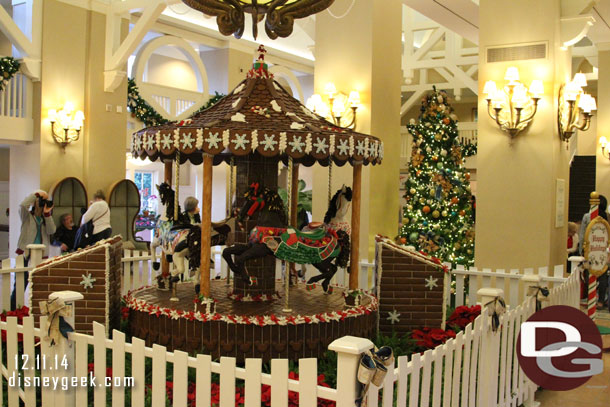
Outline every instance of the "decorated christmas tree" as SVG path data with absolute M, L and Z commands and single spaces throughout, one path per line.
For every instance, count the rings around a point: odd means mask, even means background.
M 469 183 L 470 175 L 463 165 L 465 151 L 458 138 L 457 118 L 448 102 L 446 92 L 434 90 L 422 100 L 421 113 L 417 123 L 412 119 L 407 127 L 413 139 L 411 159 L 409 167 L 409 176 L 405 185 L 406 205 L 403 209 L 403 219 L 398 240 L 403 244 L 414 246 L 418 250 L 447 262 L 458 264 L 472 265 L 474 255 L 474 227 L 473 204 Z

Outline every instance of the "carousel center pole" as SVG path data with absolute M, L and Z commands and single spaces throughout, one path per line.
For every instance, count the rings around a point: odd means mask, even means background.
M 200 294 L 207 298 L 210 298 L 210 263 L 211 253 L 210 249 L 211 233 L 211 220 L 212 198 L 212 182 L 213 160 L 212 155 L 204 154 L 203 167 L 203 180 L 202 197 L 201 220 L 201 247 L 200 280 Z
M 359 254 L 360 232 L 361 191 L 362 169 L 362 163 L 355 163 L 353 165 L 352 207 L 351 228 L 351 241 L 350 264 L 349 287 L 350 290 L 357 290 L 359 287 Z
M 174 205 L 173 222 L 177 223 L 179 216 L 179 187 L 180 165 L 180 151 L 176 151 L 175 162 L 175 184 Z M 176 302 L 180 300 L 177 296 L 177 282 L 171 283 L 172 289 L 172 295 L 170 301 Z M 176 270 L 176 266 L 174 265 L 173 269 Z M 173 279 L 173 275 L 169 278 Z
M 295 189 L 293 185 L 293 179 L 294 175 L 293 170 L 293 158 L 289 155 L 288 167 L 287 188 L 288 206 L 289 222 L 290 226 L 294 226 L 292 222 L 293 200 L 293 190 Z M 289 299 L 290 277 L 291 272 L 290 271 L 292 265 L 288 263 L 285 268 L 284 277 L 284 300 L 285 298 L 283 312 L 290 312 L 292 311 L 289 304 Z M 297 174 L 297 184 L 298 182 L 298 172 Z

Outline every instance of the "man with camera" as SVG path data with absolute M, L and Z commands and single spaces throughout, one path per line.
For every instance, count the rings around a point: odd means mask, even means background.
M 45 245 L 44 256 L 48 256 L 48 250 L 52 236 L 56 230 L 56 226 L 51 215 L 53 207 L 52 201 L 48 200 L 48 194 L 44 191 L 38 190 L 24 199 L 19 208 L 19 213 L 21 220 L 21 231 L 18 244 L 17 254 L 25 254 L 25 265 L 29 260 L 29 253 L 25 253 L 29 244 L 41 244 Z M 15 309 L 16 283 L 11 296 L 11 308 Z M 28 273 L 23 273 L 25 281 L 24 287 L 27 286 L 28 278 Z

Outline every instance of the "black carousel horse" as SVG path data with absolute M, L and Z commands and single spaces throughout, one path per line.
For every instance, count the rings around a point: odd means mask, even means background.
M 246 201 L 240 211 L 237 219 L 240 223 L 258 212 L 257 224 L 249 234 L 248 244 L 236 244 L 223 250 L 222 256 L 232 271 L 245 282 L 250 285 L 252 281 L 246 270 L 244 263 L 249 260 L 272 255 L 281 260 L 299 264 L 311 264 L 319 270 L 322 277 L 316 275 L 317 280 L 323 279 L 322 287 L 327 293 L 331 278 L 336 272 L 338 267 L 346 267 L 349 259 L 349 234 L 342 230 L 336 231 L 323 223 L 309 224 L 310 231 L 301 231 L 289 226 L 285 208 L 282 200 L 277 192 L 254 183 L 245 194 Z

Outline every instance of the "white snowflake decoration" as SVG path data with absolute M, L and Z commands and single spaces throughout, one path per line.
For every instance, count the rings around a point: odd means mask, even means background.
M 379 142 L 375 141 L 369 145 L 371 150 L 369 155 L 374 158 L 375 157 L 377 157 L 378 151 L 378 143 Z
M 292 148 L 292 152 L 297 152 L 301 153 L 303 152 L 303 148 L 306 144 L 300 140 L 302 140 L 302 136 L 294 136 L 292 141 L 288 143 Z
M 240 122 L 246 122 L 245 117 L 245 115 L 240 112 L 238 112 L 231 116 L 231 121 Z
M 91 273 L 86 273 L 88 274 L 82 274 L 82 281 L 79 283 L 84 286 L 82 287 L 86 290 L 90 288 L 93 288 L 93 284 L 96 280 L 96 278 L 92 277 Z
M 337 147 L 339 150 L 339 154 L 342 155 L 348 155 L 350 147 L 349 148 L 348 140 L 346 139 L 341 139 L 340 141 L 339 139 L 339 144 Z
M 399 313 L 394 309 L 392 309 L 394 310 L 388 313 L 388 317 L 385 319 L 389 320 L 392 325 L 400 322 L 400 320 L 399 318 L 401 314 Z
M 273 139 L 276 137 L 272 134 L 271 136 L 265 134 L 263 135 L 264 139 L 265 140 L 260 143 L 264 146 L 264 151 L 271 150 L 271 152 L 274 148 L 274 144 L 275 145 L 279 143 Z
M 359 140 L 356 147 L 357 153 L 358 155 L 363 156 L 364 156 L 365 149 L 365 145 L 364 141 L 360 140 Z
M 326 150 L 328 146 L 327 146 L 325 138 L 321 138 L 317 137 L 316 139 L 316 143 L 313 144 L 314 147 L 316 147 L 316 154 L 323 153 L 321 154 L 326 154 Z
M 197 133 L 196 140 L 196 149 L 200 150 L 203 146 L 203 140 L 204 142 L 203 135 L 203 130 L 201 129 L 197 129 L 196 135 Z
M 141 150 L 142 145 L 142 141 L 139 135 L 136 135 L 134 142 L 135 148 L 137 151 Z
M 433 278 L 430 274 L 430 277 L 424 281 L 426 281 L 426 288 L 430 288 L 428 289 L 431 290 L 439 285 L 438 284 L 437 282 L 438 280 L 437 278 Z
M 281 107 L 277 102 L 276 100 L 272 100 L 271 99 L 270 104 L 273 110 L 277 112 L 281 112 L 282 111 Z
M 251 132 L 251 147 L 254 152 L 258 146 L 258 136 L 257 138 L 258 133 L 256 129 Z
M 235 149 L 241 149 L 246 150 L 246 144 L 250 144 L 250 141 L 246 139 L 247 135 L 245 133 L 241 135 L 235 133 L 235 137 L 231 142 L 235 144 Z
M 193 148 L 193 145 L 195 141 L 195 139 L 193 138 L 191 133 L 189 133 L 183 136 L 183 144 L 184 148 Z
M 150 135 L 147 135 L 147 138 L 145 143 L 147 151 L 148 150 L 152 150 L 155 143 L 154 136 Z

